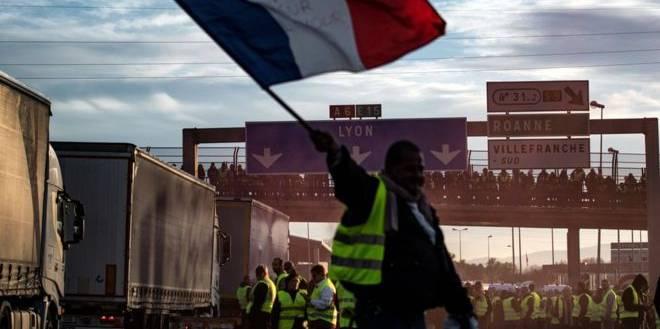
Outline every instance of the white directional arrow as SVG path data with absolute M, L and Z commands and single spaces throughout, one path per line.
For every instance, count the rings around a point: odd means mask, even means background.
M 264 148 L 264 152 L 263 155 L 256 154 L 252 154 L 253 157 L 261 164 L 267 169 L 271 167 L 282 155 L 281 153 L 275 154 L 271 154 L 271 149 L 269 148 Z
M 360 164 L 370 156 L 372 152 L 370 151 L 364 153 L 360 153 L 360 147 L 358 146 L 352 146 L 352 149 L 351 156 L 356 163 Z
M 431 151 L 434 157 L 435 157 L 445 165 L 447 165 L 462 151 L 460 150 L 455 150 L 450 152 L 450 149 L 448 144 L 443 144 L 442 147 L 442 151 L 440 152 L 432 150 Z

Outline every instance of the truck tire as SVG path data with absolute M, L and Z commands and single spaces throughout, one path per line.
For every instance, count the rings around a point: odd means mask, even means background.
M 7 302 L 3 302 L 0 306 L 0 329 L 11 329 L 11 307 L 9 303 Z

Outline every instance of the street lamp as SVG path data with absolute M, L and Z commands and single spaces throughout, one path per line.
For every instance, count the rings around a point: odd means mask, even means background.
M 505 247 L 513 249 L 512 250 L 512 262 L 513 276 L 515 277 L 516 272 L 515 255 L 515 249 L 513 245 L 508 245 Z
M 453 231 L 457 231 L 459 234 L 459 262 L 462 262 L 462 232 L 468 230 L 468 228 L 464 228 L 460 229 L 452 228 Z
M 602 122 L 603 118 L 603 110 L 605 107 L 605 105 L 601 104 L 594 100 L 593 99 L 590 103 L 590 107 L 593 109 L 600 109 L 600 119 Z M 603 149 L 602 151 L 603 145 L 603 137 L 601 132 L 600 137 L 600 142 L 599 163 L 599 171 L 601 175 L 603 174 L 602 169 L 602 157 Z
M 490 258 L 490 239 L 494 236 L 492 235 L 488 235 L 488 252 L 487 265 L 489 264 L 491 256 Z

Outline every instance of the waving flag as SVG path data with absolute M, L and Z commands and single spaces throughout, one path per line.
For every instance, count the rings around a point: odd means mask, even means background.
M 299 79 L 326 72 L 343 70 L 357 72 L 376 67 L 392 61 L 444 34 L 445 23 L 426 0 L 176 0 L 179 5 L 251 76 L 264 88 L 275 84 Z

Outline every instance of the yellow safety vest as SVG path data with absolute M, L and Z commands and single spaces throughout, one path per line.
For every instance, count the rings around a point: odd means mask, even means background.
M 573 318 L 577 318 L 578 317 L 580 313 L 580 309 L 579 300 L 578 296 L 574 295 L 572 295 L 572 306 L 571 315 Z
M 617 317 L 620 318 L 620 314 L 624 311 L 624 307 L 621 294 L 616 296 L 617 312 Z
M 245 285 L 247 286 L 242 286 L 237 289 L 236 294 L 237 299 L 241 310 L 246 310 L 247 306 L 249 302 L 248 297 L 248 293 L 250 289 L 250 285 Z
M 582 296 L 586 296 L 588 301 L 587 305 L 587 309 L 585 314 L 584 317 L 590 319 L 594 316 L 593 310 L 594 311 L 595 309 L 590 305 L 594 304 L 592 297 L 588 294 L 586 293 L 584 293 L 580 295 L 578 299 L 578 305 L 580 300 Z
M 501 299 L 501 298 L 498 296 L 494 296 L 491 301 L 491 305 L 493 306 L 493 309 L 495 309 L 495 305 L 502 300 Z M 493 310 L 490 315 L 490 321 L 491 323 L 494 322 L 495 318 L 495 313 Z
M 539 318 L 542 319 L 549 317 L 548 310 L 549 310 L 548 306 L 549 302 L 549 299 L 546 297 L 541 297 L 541 299 L 539 311 Z
M 315 307 L 310 303 L 307 308 L 307 313 L 309 321 L 322 320 L 329 323 L 336 327 L 338 313 L 333 301 L 326 309 L 320 310 Z M 336 289 L 334 285 L 330 279 L 326 278 L 317 284 L 312 293 L 310 300 L 317 300 L 321 299 L 321 293 L 326 287 L 332 289 L 333 295 L 336 294 Z
M 329 269 L 329 277 L 336 281 L 348 282 L 360 285 L 379 285 L 382 280 L 382 266 L 385 250 L 385 226 L 387 214 L 386 210 L 387 198 L 387 191 L 383 180 L 378 176 L 379 182 L 369 217 L 364 224 L 350 227 L 339 224 L 333 242 L 331 262 Z
M 589 307 L 588 305 L 591 314 L 590 319 L 591 322 L 602 322 L 602 321 L 604 314 L 604 309 L 601 300 L 601 303 L 596 303 L 593 299 L 589 299 Z
M 623 308 L 622 306 L 620 310 L 620 316 L 619 314 L 620 319 L 632 318 L 636 318 L 640 316 L 638 311 L 630 311 L 625 309 L 625 304 L 624 306 L 622 301 Z M 624 291 L 629 289 L 632 291 L 633 297 L 633 304 L 638 306 L 639 302 L 639 297 L 635 289 L 632 285 L 629 285 Z
M 516 311 L 513 307 L 513 303 L 514 297 L 509 297 L 502 300 L 503 311 L 504 315 L 504 321 L 517 321 L 521 319 L 520 313 Z
M 279 316 L 278 329 L 292 329 L 294 325 L 297 318 L 304 318 L 305 314 L 306 301 L 302 291 L 296 293 L 295 299 L 292 299 L 290 294 L 286 291 L 279 291 L 277 295 L 279 300 L 280 306 L 281 311 Z
M 288 273 L 284 272 L 281 272 L 277 277 L 275 282 L 277 290 L 284 290 L 287 288 L 281 286 L 281 282 L 288 277 Z
M 341 283 L 337 283 L 336 288 L 339 307 L 340 321 L 340 328 L 357 328 L 357 325 L 355 321 L 352 321 L 352 316 L 355 312 L 356 300 L 354 294 L 345 288 Z
M 268 288 L 266 298 L 260 310 L 266 313 L 271 313 L 275 299 L 277 291 L 274 283 L 270 278 L 264 278 L 263 280 L 259 280 L 251 291 L 250 296 L 250 300 L 247 307 L 247 312 L 250 313 L 253 304 L 254 296 L 254 292 L 256 289 L 257 285 L 261 284 L 265 284 Z
M 555 296 L 550 298 L 550 301 L 551 305 L 549 309 L 553 310 L 550 314 L 551 320 L 551 324 L 556 325 L 557 325 L 561 324 L 561 320 L 563 317 L 564 310 L 565 306 L 565 302 L 562 297 Z M 554 315 L 556 311 L 557 315 Z
M 481 296 L 474 298 L 474 296 L 471 300 L 473 306 L 474 312 L 477 317 L 481 317 L 485 316 L 488 310 L 488 302 L 485 296 L 481 294 Z
M 607 304 L 607 300 L 609 296 L 613 296 L 613 302 L 611 306 L 610 307 L 610 319 L 616 319 L 617 317 L 617 311 L 618 305 L 617 300 L 618 302 L 618 297 L 615 292 L 611 289 L 610 289 L 604 294 L 602 302 L 601 300 L 601 305 L 603 313 L 603 319 L 606 313 Z
M 537 292 L 533 292 L 531 293 L 533 300 L 533 309 L 534 307 L 531 317 L 533 319 L 538 319 L 543 318 L 543 314 L 544 314 L 543 310 L 541 308 L 541 302 L 542 300 L 540 296 Z

